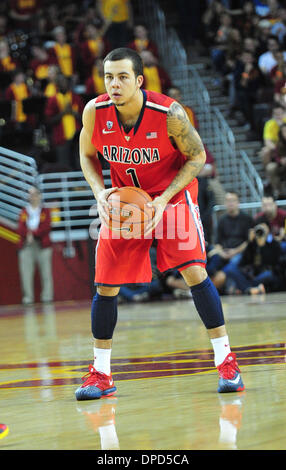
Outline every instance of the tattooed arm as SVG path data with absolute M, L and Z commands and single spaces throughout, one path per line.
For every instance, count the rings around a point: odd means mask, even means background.
M 173 101 L 167 115 L 167 126 L 168 134 L 182 154 L 186 156 L 187 160 L 165 191 L 158 197 L 153 200 L 149 205 L 154 207 L 155 211 L 155 216 L 147 227 L 145 233 L 147 234 L 153 230 L 158 223 L 162 216 L 166 206 L 171 199 L 175 195 L 191 182 L 200 172 L 204 165 L 206 160 L 206 156 L 202 142 L 197 132 L 192 125 L 185 111 L 179 103 Z
M 185 155 L 187 159 L 185 163 L 169 186 L 167 187 L 162 196 L 167 202 L 195 178 L 199 174 L 205 163 L 206 157 L 203 144 L 198 133 L 192 125 L 183 107 L 178 102 L 173 102 L 168 112 L 167 119 L 167 128 L 169 137 L 174 140 L 175 143 L 180 152 Z

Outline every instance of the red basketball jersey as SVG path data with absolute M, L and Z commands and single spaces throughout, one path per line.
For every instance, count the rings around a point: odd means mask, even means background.
M 186 158 L 180 151 L 174 148 L 168 136 L 167 129 L 167 113 L 171 104 L 174 100 L 160 93 L 142 90 L 144 99 L 142 109 L 136 125 L 129 133 L 125 133 L 123 126 L 120 122 L 116 107 L 107 94 L 98 96 L 95 100 L 96 113 L 95 124 L 92 139 L 92 143 L 96 148 L 110 164 L 111 177 L 113 186 L 139 186 L 152 196 L 162 193 L 172 181 L 180 168 L 184 165 Z

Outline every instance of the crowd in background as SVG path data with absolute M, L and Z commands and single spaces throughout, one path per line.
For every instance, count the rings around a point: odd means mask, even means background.
M 173 85 L 167 71 L 161 63 L 157 45 L 151 40 L 147 26 L 134 20 L 134 6 L 136 2 L 125 0 L 86 0 L 80 3 L 63 0 L 60 5 L 46 0 L 2 0 L 0 7 L 0 92 L 1 105 L 0 136 L 1 145 L 29 154 L 36 159 L 40 171 L 71 169 L 79 169 L 77 137 L 81 126 L 81 113 L 86 102 L 91 98 L 105 91 L 102 60 L 109 51 L 115 47 L 126 46 L 134 48 L 140 53 L 144 63 L 144 88 L 166 93 Z M 285 130 L 282 125 L 286 120 L 286 9 L 283 2 L 276 0 L 207 0 L 190 2 L 178 0 L 179 28 L 188 49 L 199 42 L 211 58 L 217 83 L 229 97 L 229 115 L 234 115 L 237 110 L 241 110 L 243 117 L 241 124 L 262 142 L 261 157 L 269 187 L 275 198 L 283 198 L 286 193 L 286 146 Z
M 206 146 L 207 162 L 199 177 L 200 184 L 199 203 L 208 249 L 208 273 L 222 294 L 237 293 L 257 294 L 285 289 L 285 226 L 286 212 L 276 206 L 275 199 L 285 196 L 286 168 L 286 7 L 277 0 L 210 0 L 189 2 L 178 0 L 178 10 L 187 13 L 193 5 L 197 16 L 184 14 L 181 31 L 190 31 L 189 24 L 194 29 L 184 37 L 188 49 L 198 43 L 211 59 L 216 84 L 229 96 L 229 116 L 242 111 L 244 128 L 255 134 L 262 141 L 261 156 L 268 181 L 268 199 L 262 201 L 263 214 L 257 214 L 262 219 L 252 218 L 239 210 L 239 195 L 225 193 L 216 173 L 215 157 Z M 103 57 L 115 47 L 126 46 L 136 49 L 142 57 L 144 66 L 144 88 L 168 94 L 182 103 L 180 90 L 175 87 L 161 61 L 157 46 L 150 37 L 147 25 L 135 21 L 135 2 L 124 0 L 105 0 L 74 2 L 62 0 L 60 4 L 46 0 L 3 0 L 0 5 L 0 145 L 35 157 L 40 172 L 75 170 L 79 169 L 78 142 L 83 107 L 88 100 L 104 92 Z M 170 293 L 178 297 L 190 297 L 189 291 L 178 272 L 172 272 L 162 278 L 154 266 L 154 278 L 150 286 L 139 286 L 135 290 L 121 289 L 122 300 L 142 300 Z M 214 204 L 226 204 L 226 214 L 220 219 L 218 227 L 213 227 L 212 210 Z M 195 128 L 199 130 L 199 123 L 192 108 L 184 106 Z
M 112 0 L 72 2 L 64 0 L 59 4 L 45 0 L 4 0 L 0 6 L 0 56 L 1 108 L 0 137 L 1 145 L 30 155 L 36 159 L 39 170 L 43 172 L 79 169 L 78 146 L 78 137 L 81 126 L 81 115 L 84 106 L 89 99 L 105 92 L 103 72 L 103 59 L 109 51 L 116 47 L 126 46 L 137 50 L 141 55 L 144 65 L 144 88 L 165 93 L 172 85 L 169 75 L 160 62 L 157 46 L 149 37 L 148 28 L 143 24 L 135 23 L 132 5 L 128 0 Z
M 267 182 L 267 190 L 277 199 L 282 199 L 286 197 L 286 160 L 285 131 L 282 124 L 286 121 L 286 7 L 285 2 L 277 0 L 212 0 L 201 17 L 203 32 L 201 39 L 211 58 L 216 77 L 217 85 L 229 96 L 229 117 L 235 116 L 237 111 L 241 111 L 240 125 L 244 125 L 248 135 L 249 140 L 261 140 L 262 146 L 260 154 L 264 169 Z

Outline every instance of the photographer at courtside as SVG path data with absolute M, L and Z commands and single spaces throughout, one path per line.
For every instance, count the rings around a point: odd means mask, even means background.
M 228 271 L 227 275 L 234 281 L 238 290 L 243 294 L 257 295 L 275 291 L 281 288 L 282 278 L 280 271 L 279 262 L 281 251 L 279 242 L 275 240 L 270 231 L 269 225 L 265 223 L 261 223 L 249 230 L 249 238 L 248 243 L 242 255 L 241 261 L 238 266 L 233 265 Z

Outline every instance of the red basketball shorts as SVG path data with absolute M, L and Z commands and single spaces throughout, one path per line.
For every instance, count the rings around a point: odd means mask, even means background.
M 156 239 L 157 251 L 157 266 L 160 271 L 177 270 L 181 271 L 191 265 L 199 265 L 206 267 L 206 255 L 204 235 L 197 200 L 198 184 L 194 181 L 191 185 L 176 195 L 166 207 L 161 220 L 152 233 L 146 238 L 128 239 L 120 238 L 116 233 L 116 239 L 108 228 L 102 225 L 100 231 L 96 248 L 95 265 L 95 285 L 119 286 L 123 284 L 144 283 L 150 282 L 152 278 L 152 271 L 149 251 L 154 239 Z

